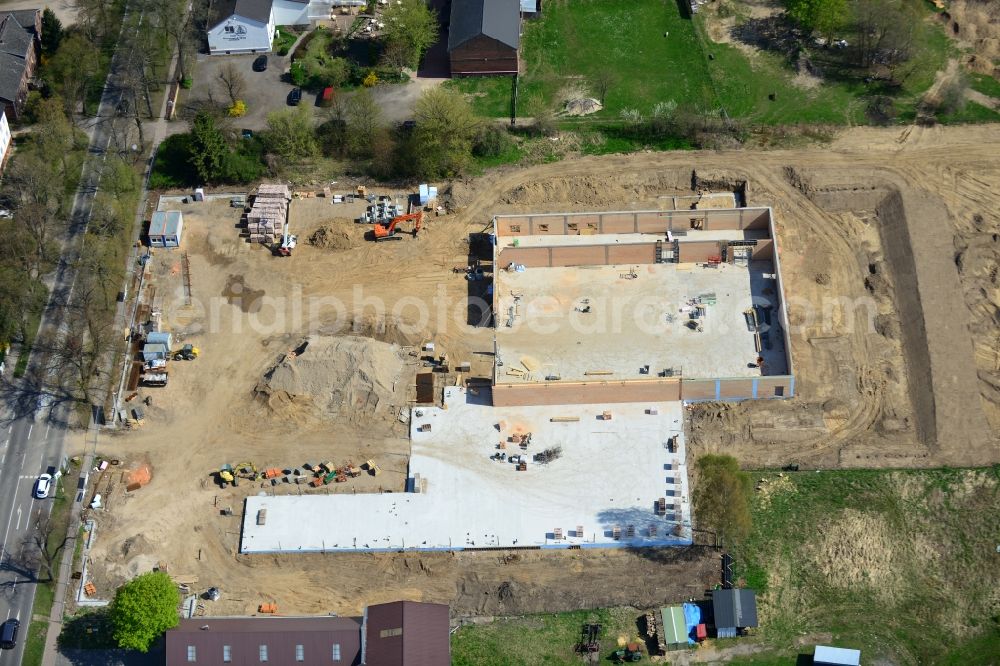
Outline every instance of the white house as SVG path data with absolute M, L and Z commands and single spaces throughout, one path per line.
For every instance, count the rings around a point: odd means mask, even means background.
M 207 37 L 210 55 L 270 52 L 276 24 L 271 0 L 215 0 L 212 4 Z M 287 0 L 276 0 L 293 4 Z
M 2 169 L 7 157 L 11 142 L 11 133 L 5 112 L 0 112 L 0 169 Z

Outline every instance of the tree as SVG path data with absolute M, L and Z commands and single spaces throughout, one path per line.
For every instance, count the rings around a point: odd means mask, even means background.
M 345 113 L 346 130 L 348 151 L 355 157 L 367 157 L 371 155 L 377 133 L 382 124 L 381 110 L 369 89 L 361 89 L 354 94 L 346 104 Z
M 591 83 L 598 98 L 602 105 L 605 105 L 606 96 L 610 89 L 618 83 L 618 76 L 615 71 L 607 67 L 603 67 L 596 72 L 592 79 Z
M 807 30 L 813 31 L 829 38 L 836 29 L 844 25 L 848 18 L 848 9 L 847 0 L 784 0 L 787 14 L 795 21 Z
M 191 134 L 191 143 L 190 162 L 201 182 L 206 183 L 216 181 L 221 174 L 224 162 L 228 152 L 228 148 L 225 138 L 216 125 L 213 117 L 206 112 L 199 112 L 194 119 Z
M 30 534 L 27 538 L 29 547 L 33 550 L 32 555 L 38 559 L 33 564 L 43 571 L 48 581 L 54 580 L 54 572 L 56 559 L 67 543 L 66 532 L 59 533 L 50 517 L 39 515 Z
M 67 114 L 79 109 L 83 110 L 87 91 L 100 70 L 99 52 L 82 34 L 74 33 L 62 40 L 58 51 L 52 56 L 47 69 L 50 75 L 50 82 L 65 102 Z
M 411 48 L 409 44 L 400 40 L 392 40 L 385 43 L 380 59 L 381 62 L 384 66 L 397 72 L 401 72 L 410 63 L 411 57 Z
M 751 525 L 750 503 L 752 488 L 750 476 L 740 470 L 736 459 L 727 455 L 704 455 L 696 461 L 696 483 L 693 498 L 695 514 L 700 528 L 714 533 L 717 542 L 729 547 L 746 538 L 749 533 Z
M 291 160 L 295 158 L 312 157 L 316 155 L 318 150 L 313 123 L 312 113 L 310 107 L 306 105 L 300 105 L 296 108 L 269 113 L 267 117 L 267 123 L 269 130 L 264 138 L 267 149 L 274 154 L 285 160 Z
M 915 30 L 920 23 L 919 17 L 915 15 L 912 5 L 895 0 L 856 0 L 855 11 L 858 63 L 861 67 L 870 68 L 880 62 L 892 68 L 910 58 Z
M 417 100 L 414 111 L 416 126 L 413 133 L 417 152 L 419 176 L 449 176 L 457 174 L 464 168 L 471 156 L 472 143 L 481 125 L 481 121 L 463 95 L 449 88 L 437 87 L 425 90 Z
M 58 160 L 61 167 L 61 176 L 65 181 L 69 175 L 69 165 L 68 160 L 69 154 L 76 141 L 74 129 L 65 113 L 63 101 L 58 97 L 39 100 L 35 108 L 36 126 L 34 133 L 34 140 L 41 154 Z
M 246 91 L 246 81 L 244 76 L 233 62 L 227 62 L 219 69 L 218 77 L 231 103 L 234 104 L 239 100 L 243 99 Z
M 179 622 L 177 608 L 180 602 L 179 592 L 167 574 L 162 572 L 152 572 L 138 576 L 118 589 L 109 608 L 109 618 L 115 640 L 121 648 L 146 652 L 155 640 L 167 630 L 176 626 Z
M 383 33 L 385 45 L 394 44 L 393 48 L 402 49 L 407 64 L 413 68 L 417 67 L 421 58 L 428 48 L 437 40 L 439 27 L 437 13 L 422 0 L 396 0 L 396 2 L 390 2 L 383 14 L 385 26 Z
M 46 7 L 43 11 L 42 18 L 42 51 L 46 56 L 50 56 L 58 50 L 64 34 L 62 24 L 60 20 L 50 8 Z
M 169 37 L 178 56 L 178 67 L 177 78 L 183 81 L 187 76 L 187 62 L 190 53 L 193 53 L 196 47 L 195 30 L 195 16 L 203 12 L 207 12 L 206 3 L 202 2 L 193 3 L 192 11 L 188 11 L 186 2 L 178 2 L 174 0 L 164 0 L 154 5 L 158 27 Z

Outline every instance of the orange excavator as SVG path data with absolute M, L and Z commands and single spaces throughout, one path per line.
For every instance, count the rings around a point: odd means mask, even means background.
M 397 228 L 399 224 L 411 221 L 413 222 L 412 234 L 415 239 L 422 227 L 423 217 L 423 210 L 415 213 L 398 216 L 394 218 L 386 225 L 378 222 L 374 226 L 372 236 L 375 241 L 392 240 L 401 239 L 401 236 L 397 235 Z

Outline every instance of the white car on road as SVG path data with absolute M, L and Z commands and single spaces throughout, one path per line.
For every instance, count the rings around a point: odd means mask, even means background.
M 46 473 L 39 476 L 36 482 L 34 490 L 34 495 L 36 499 L 44 499 L 48 497 L 52 484 L 52 476 Z

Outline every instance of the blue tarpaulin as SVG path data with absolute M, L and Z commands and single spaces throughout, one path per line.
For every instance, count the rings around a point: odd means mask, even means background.
M 683 603 L 683 608 L 689 644 L 695 644 L 695 630 L 697 626 L 702 623 L 701 616 L 701 611 L 697 604 L 690 603 Z

